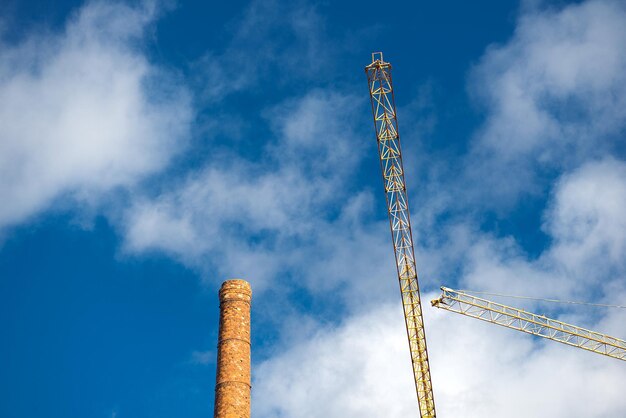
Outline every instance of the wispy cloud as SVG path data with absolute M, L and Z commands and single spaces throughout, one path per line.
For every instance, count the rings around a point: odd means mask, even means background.
M 146 58 L 142 45 L 154 16 L 154 8 L 147 6 L 134 8 L 118 3 L 91 2 L 85 6 L 69 20 L 64 32 L 47 36 L 33 35 L 16 44 L 3 44 L 0 53 L 0 185 L 0 228 L 20 222 L 48 207 L 57 199 L 95 203 L 105 194 L 118 187 L 129 187 L 146 176 L 163 168 L 184 142 L 192 114 L 186 88 Z
M 324 67 L 328 71 L 329 56 L 334 54 L 333 49 L 324 48 L 329 45 L 324 38 L 324 20 L 313 5 L 304 2 L 280 3 L 274 0 L 255 0 L 248 5 L 242 15 L 228 26 L 233 32 L 222 51 L 209 51 L 192 66 L 194 75 L 200 85 L 205 87 L 201 97 L 210 102 L 220 101 L 230 94 L 245 91 L 256 91 L 260 84 L 275 86 L 280 86 L 295 79 L 305 79 L 313 76 Z
M 206 351 L 193 351 L 191 357 L 191 363 L 199 365 L 206 365 L 215 363 L 216 359 L 216 353 L 210 349 Z
M 470 179 L 482 185 L 477 198 L 492 204 L 510 205 L 526 195 L 545 191 L 546 181 L 554 178 L 554 174 L 574 167 L 589 158 L 609 152 L 620 152 L 623 156 L 624 148 L 616 138 L 620 137 L 626 124 L 626 44 L 626 9 L 621 1 L 588 1 L 558 10 L 540 10 L 521 16 L 513 38 L 505 44 L 491 46 L 472 73 L 471 91 L 486 110 L 486 120 L 473 145 L 473 154 L 466 164 Z
M 277 277 L 296 274 L 305 276 L 300 283 L 310 288 L 336 287 L 335 279 L 320 274 L 315 279 L 302 268 L 305 262 L 317 272 L 345 255 L 345 251 L 352 251 L 347 244 L 357 242 L 356 234 L 365 233 L 358 226 L 351 230 L 363 211 L 367 212 L 372 203 L 368 194 L 347 194 L 340 192 L 350 185 L 350 172 L 356 167 L 361 155 L 360 119 L 351 105 L 354 97 L 315 90 L 300 98 L 291 99 L 268 110 L 269 123 L 276 136 L 274 141 L 267 144 L 263 153 L 265 158 L 257 162 L 248 161 L 236 155 L 207 164 L 202 170 L 193 173 L 180 184 L 164 189 L 158 196 L 139 199 L 126 215 L 127 249 L 133 252 L 162 249 L 200 270 L 210 267 L 231 275 L 241 274 L 253 280 L 260 290 Z

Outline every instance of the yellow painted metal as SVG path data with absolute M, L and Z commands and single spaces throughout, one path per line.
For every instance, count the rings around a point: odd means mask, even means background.
M 436 417 L 435 408 L 419 290 L 410 220 L 409 207 L 404 174 L 391 75 L 391 64 L 384 62 L 382 52 L 372 54 L 372 63 L 364 68 L 367 75 L 385 192 L 402 301 L 420 413 L 421 418 Z
M 470 295 L 466 293 L 443 287 L 441 297 L 430 302 L 433 306 L 453 312 L 534 335 L 620 360 L 626 361 L 626 341 L 539 315 Z

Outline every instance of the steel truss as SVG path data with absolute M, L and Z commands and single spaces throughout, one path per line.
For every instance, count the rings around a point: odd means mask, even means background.
M 458 291 L 441 286 L 442 293 L 441 297 L 431 302 L 432 306 L 527 333 L 617 359 L 626 361 L 626 341 L 582 328 L 512 307 L 486 300 Z
M 365 67 L 368 80 L 371 102 L 387 205 L 403 307 L 420 413 L 422 418 L 436 416 L 424 327 L 410 221 L 409 206 L 404 174 L 391 75 L 391 64 L 383 61 L 382 53 L 373 53 L 371 64 Z

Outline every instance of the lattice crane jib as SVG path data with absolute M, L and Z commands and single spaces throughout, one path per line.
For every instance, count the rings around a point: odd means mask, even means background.
M 436 417 L 422 312 L 410 220 L 408 197 L 405 182 L 391 73 L 391 64 L 384 62 L 382 53 L 373 53 L 371 64 L 365 67 L 368 80 L 371 103 L 385 192 L 397 270 L 401 293 L 414 377 L 421 418 Z
M 442 294 L 440 298 L 430 302 L 433 306 L 453 312 L 541 337 L 617 359 L 626 361 L 626 341 L 583 328 L 512 307 L 470 295 L 464 292 L 442 287 Z

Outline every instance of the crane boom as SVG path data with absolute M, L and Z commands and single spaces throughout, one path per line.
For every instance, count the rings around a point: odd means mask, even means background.
M 414 378 L 421 418 L 436 417 L 422 312 L 410 221 L 408 198 L 404 178 L 404 174 L 391 75 L 391 64 L 383 61 L 382 53 L 372 53 L 372 63 L 365 67 L 368 80 L 371 103 L 377 140 L 396 263 L 411 357 Z
M 541 337 L 617 359 L 626 361 L 626 341 L 582 328 L 519 309 L 476 297 L 463 292 L 441 286 L 442 293 L 441 297 L 431 302 L 433 306 L 474 318 Z

